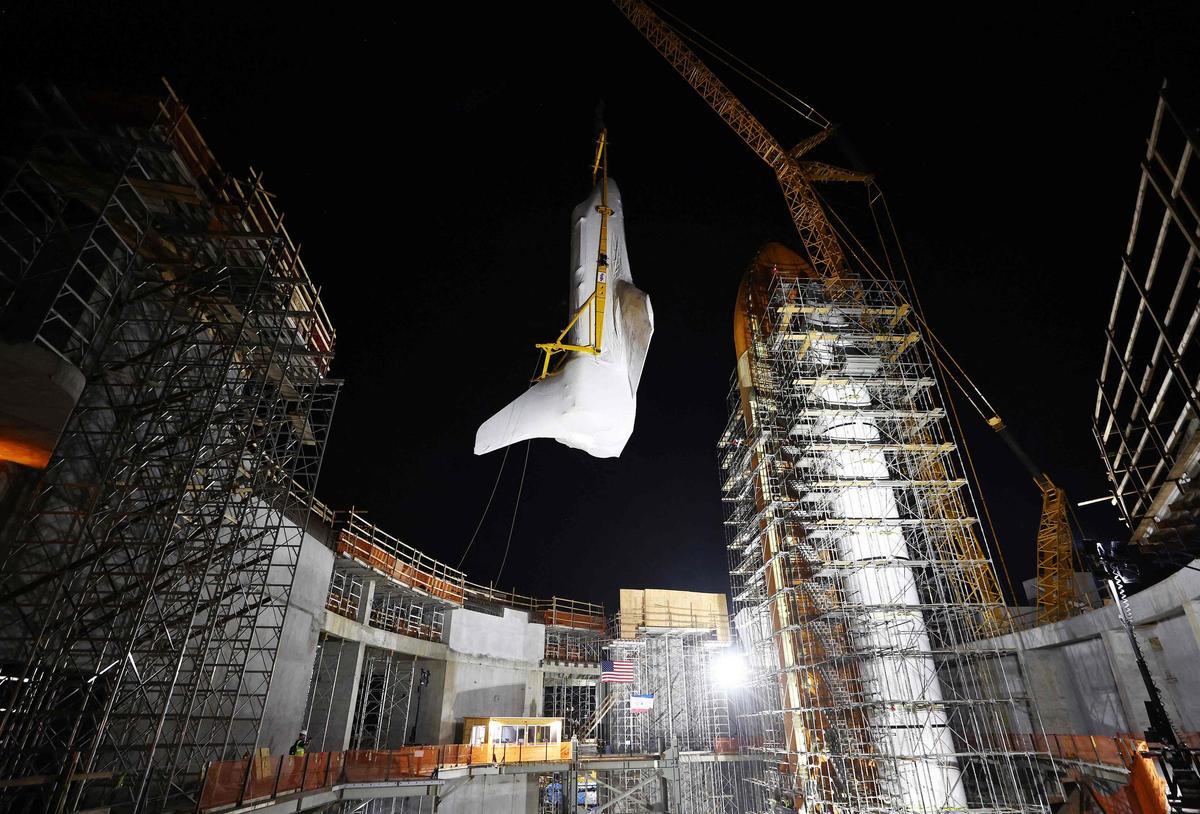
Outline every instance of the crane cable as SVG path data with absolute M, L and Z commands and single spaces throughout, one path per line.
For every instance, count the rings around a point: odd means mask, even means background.
M 471 537 L 456 567 L 460 571 L 466 558 L 469 553 L 484 522 L 490 509 L 502 476 L 511 445 L 505 447 L 504 454 L 490 494 L 479 520 Z
M 942 361 L 942 354 L 949 358 L 994 416 L 998 414 L 947 348 L 929 327 L 923 316 L 923 308 L 920 302 L 915 282 L 883 191 L 876 185 L 877 197 L 882 203 L 887 223 L 913 298 L 914 313 L 922 326 L 935 343 L 932 355 L 949 380 L 955 383 L 967 399 L 986 421 L 988 417 L 973 400 L 961 381 L 957 379 Z M 973 482 L 979 495 L 979 500 L 993 545 L 994 555 L 999 560 L 1009 594 L 1015 602 L 1017 598 L 1015 587 L 992 516 L 963 428 L 960 418 L 952 398 L 946 398 L 957 435 L 964 440 L 961 446 Z M 872 216 L 878 226 L 875 209 L 871 207 Z
M 460 571 L 476 539 L 488 514 L 502 477 L 511 447 L 511 443 L 506 444 L 500 466 L 487 501 L 473 533 L 456 567 Z M 522 492 L 529 451 L 527 442 L 527 448 L 519 487 L 516 500 L 518 504 Z M 513 524 L 515 526 L 516 505 L 514 505 L 513 521 L 510 527 L 504 558 L 506 560 L 508 551 L 508 547 L 511 542 Z M 537 373 L 538 362 L 535 363 L 531 376 Z M 531 389 L 536 382 L 531 380 L 526 389 Z M 515 419 L 515 415 L 510 418 L 509 431 L 511 431 L 511 424 Z M 503 560 L 500 568 L 503 570 Z
M 877 185 L 872 184 L 878 200 L 882 201 L 885 217 L 912 295 L 912 312 L 922 329 L 933 341 L 930 354 L 948 380 L 954 383 L 985 421 L 990 417 L 972 397 L 963 380 L 967 382 L 990 411 L 992 416 L 998 415 L 986 398 L 946 347 L 931 329 L 924 318 L 914 279 L 883 192 Z M 1010 574 L 999 538 L 969 446 L 965 442 L 965 436 L 959 416 L 952 399 L 946 398 L 950 413 L 957 435 L 964 440 L 961 445 L 971 478 L 975 485 L 993 546 L 993 556 L 999 560 L 1009 594 L 1016 601 L 1015 585 Z M 850 255 L 856 259 L 869 277 L 876 282 L 886 282 L 875 275 L 869 266 L 873 265 L 882 277 L 895 281 L 896 277 L 878 263 L 852 229 L 818 192 L 823 207 L 836 221 L 839 227 L 834 230 L 843 238 L 848 234 L 859 250 L 843 241 Z M 887 244 L 872 201 L 870 208 L 880 244 L 886 254 Z M 961 380 L 943 361 L 943 353 L 961 374 Z
M 707 54 L 809 122 L 822 129 L 830 127 L 830 121 L 809 104 L 780 84 L 676 15 L 653 3 L 647 3 L 659 17 L 662 24 L 691 46 Z M 677 26 L 687 29 L 691 34 L 686 33 Z M 674 26 L 666 18 L 676 21 Z
M 646 3 L 655 10 L 666 27 L 689 44 L 714 58 L 809 122 L 823 129 L 830 127 L 830 121 L 810 105 L 785 87 L 685 21 L 677 15 L 653 3 Z M 922 316 L 908 264 L 900 244 L 885 196 L 879 186 L 871 183 L 882 203 L 914 298 L 914 315 L 928 337 L 940 352 L 932 354 L 947 376 L 952 379 L 972 405 L 986 421 L 999 414 Z M 863 254 L 886 276 L 890 276 L 874 259 L 827 201 L 822 200 L 825 209 L 841 223 L 843 231 L 849 234 L 863 250 Z M 871 205 L 871 212 L 885 252 L 886 248 L 875 211 Z M 950 371 L 941 358 L 943 354 L 957 370 L 957 375 Z M 691 34 L 680 31 L 681 26 Z M 674 26 L 664 17 L 674 21 Z
M 961 391 L 964 396 L 986 422 L 998 416 L 998 412 L 925 319 L 917 294 L 915 283 L 902 248 L 882 189 L 872 182 L 872 186 L 876 194 L 875 198 L 882 201 L 887 220 L 912 296 L 912 313 L 925 334 L 934 346 L 934 358 L 947 376 Z M 874 265 L 883 277 L 895 282 L 895 276 L 877 262 L 860 239 L 820 192 L 814 188 L 823 207 L 836 221 L 835 232 L 844 237 L 848 234 L 860 251 L 843 241 L 848 253 L 857 260 L 869 277 L 875 282 L 883 282 L 871 272 L 870 265 Z M 886 254 L 886 243 L 873 204 L 870 208 L 880 243 Z M 942 359 L 943 355 L 954 366 L 952 371 Z
M 512 538 L 524 484 L 526 471 L 532 439 L 526 441 L 525 456 L 517 494 L 514 504 L 511 521 L 503 557 L 494 583 L 498 585 L 506 563 Z

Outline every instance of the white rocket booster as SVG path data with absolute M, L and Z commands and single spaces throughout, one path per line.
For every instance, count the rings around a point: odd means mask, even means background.
M 653 313 L 649 297 L 633 284 L 626 250 L 621 197 L 615 182 L 608 178 L 608 203 L 613 213 L 608 218 L 608 295 L 600 355 L 570 353 L 558 373 L 540 381 L 488 420 L 477 431 L 474 453 L 480 455 L 523 440 L 545 436 L 599 458 L 619 456 L 632 432 L 636 409 L 636 393 L 653 329 Z M 601 200 L 601 189 L 598 184 L 589 197 L 574 209 L 568 316 L 574 315 L 595 290 L 601 218 L 597 210 Z M 579 317 L 567 339 L 572 345 L 593 345 L 596 312 L 592 306 Z

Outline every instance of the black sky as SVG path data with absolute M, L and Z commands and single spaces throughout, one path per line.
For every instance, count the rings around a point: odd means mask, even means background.
M 612 141 L 610 168 L 623 189 L 631 272 L 653 301 L 658 325 L 642 380 L 634 437 L 620 459 L 600 461 L 548 441 L 533 442 L 502 586 L 609 602 L 620 586 L 724 590 L 727 582 L 715 451 L 733 359 L 729 323 L 739 274 L 760 243 L 794 235 L 773 177 L 614 9 L 600 0 L 564 4 L 392 5 L 374 10 L 338 5 L 27 3 L 0 9 L 0 62 L 8 84 L 23 77 L 122 91 L 153 91 L 159 75 L 173 82 L 226 170 L 262 169 L 339 330 L 334 374 L 345 379 L 319 496 L 335 507 L 363 506 L 381 527 L 435 556 L 457 563 L 491 489 L 501 454 L 476 459 L 471 452 L 476 426 L 521 391 L 536 357 L 532 345 L 556 334 L 564 317 L 570 210 L 585 194 L 596 103 L 603 98 Z M 1200 3 L 909 5 L 743 3 L 670 8 L 843 125 L 846 141 L 822 157 L 842 164 L 859 160 L 879 176 L 904 240 L 928 319 L 1045 468 L 1078 499 L 1103 495 L 1106 484 L 1090 425 L 1103 336 L 1158 85 L 1167 76 L 1195 123 Z M 1032 483 L 986 427 L 963 415 L 1014 578 L 1031 576 L 1039 498 Z M 496 577 L 510 524 L 524 448 L 516 447 L 465 570 L 479 582 Z M 730 83 L 787 145 L 812 129 L 758 92 Z M 1092 535 L 1119 534 L 1113 509 L 1102 505 L 1080 515 Z

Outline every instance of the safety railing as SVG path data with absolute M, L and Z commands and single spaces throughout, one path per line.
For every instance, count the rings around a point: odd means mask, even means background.
M 547 661 L 586 665 L 598 665 L 602 658 L 603 640 L 598 637 L 591 637 L 585 633 L 581 634 L 573 631 L 562 633 L 547 630 L 544 649 L 544 659 Z
M 554 597 L 549 600 L 542 600 L 535 603 L 534 610 L 539 616 L 539 621 L 547 625 L 593 631 L 602 634 L 606 631 L 606 623 L 603 605 L 592 603 Z
M 326 610 L 353 620 L 358 619 L 362 593 L 362 582 L 359 577 L 336 570 L 332 575 L 325 605 Z
M 436 598 L 461 606 L 464 600 L 465 574 L 427 555 L 380 530 L 352 509 L 338 534 L 337 551 L 340 555 L 352 557 L 397 582 Z
M 600 604 L 556 597 L 541 599 L 467 581 L 466 594 L 469 599 L 486 604 L 500 605 L 530 612 L 532 621 L 554 626 L 567 627 L 604 633 L 606 629 L 604 606 Z
M 298 756 L 260 757 L 211 762 L 206 768 L 197 812 L 213 812 L 347 784 L 414 781 L 435 778 L 439 769 L 531 763 L 566 762 L 573 759 L 573 744 L 560 743 L 411 746 L 388 750 L 352 750 L 344 752 L 316 752 Z
M 1147 749 L 1146 741 L 1140 733 L 1120 733 L 1113 735 L 1010 733 L 999 737 L 982 740 L 973 739 L 969 742 L 971 747 L 994 751 L 1007 751 L 1021 753 L 1048 754 L 1057 760 L 1103 766 L 1129 768 L 1132 763 L 1132 756 Z M 1200 745 L 1200 734 L 1193 732 L 1180 734 L 1184 743 L 1195 748 Z
M 570 761 L 573 756 L 572 745 L 569 741 L 560 743 L 536 743 L 532 744 L 500 743 L 477 745 L 468 745 L 458 744 L 442 746 L 441 767 L 448 768 L 478 765 L 495 765 Z
M 730 622 L 729 617 L 715 609 L 705 608 L 690 608 L 681 606 L 669 608 L 644 608 L 639 611 L 627 614 L 615 613 L 608 621 L 610 635 L 614 638 L 629 640 L 636 639 L 641 631 L 646 629 L 688 630 L 697 631 L 712 630 L 720 641 L 727 641 L 730 637 Z
M 500 605 L 520 610 L 533 611 L 539 601 L 533 597 L 520 594 L 514 591 L 505 591 L 490 585 L 486 586 L 478 583 L 467 581 L 465 585 L 466 595 L 471 600 L 485 604 Z

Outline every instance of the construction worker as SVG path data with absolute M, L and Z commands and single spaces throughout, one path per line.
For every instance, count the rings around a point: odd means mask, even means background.
M 289 754 L 295 756 L 304 756 L 308 743 L 307 730 L 301 730 L 297 739 L 290 748 Z
M 544 800 L 546 804 L 556 809 L 561 805 L 563 798 L 563 786 L 561 781 L 559 775 L 555 774 L 551 782 L 545 787 L 544 794 Z

